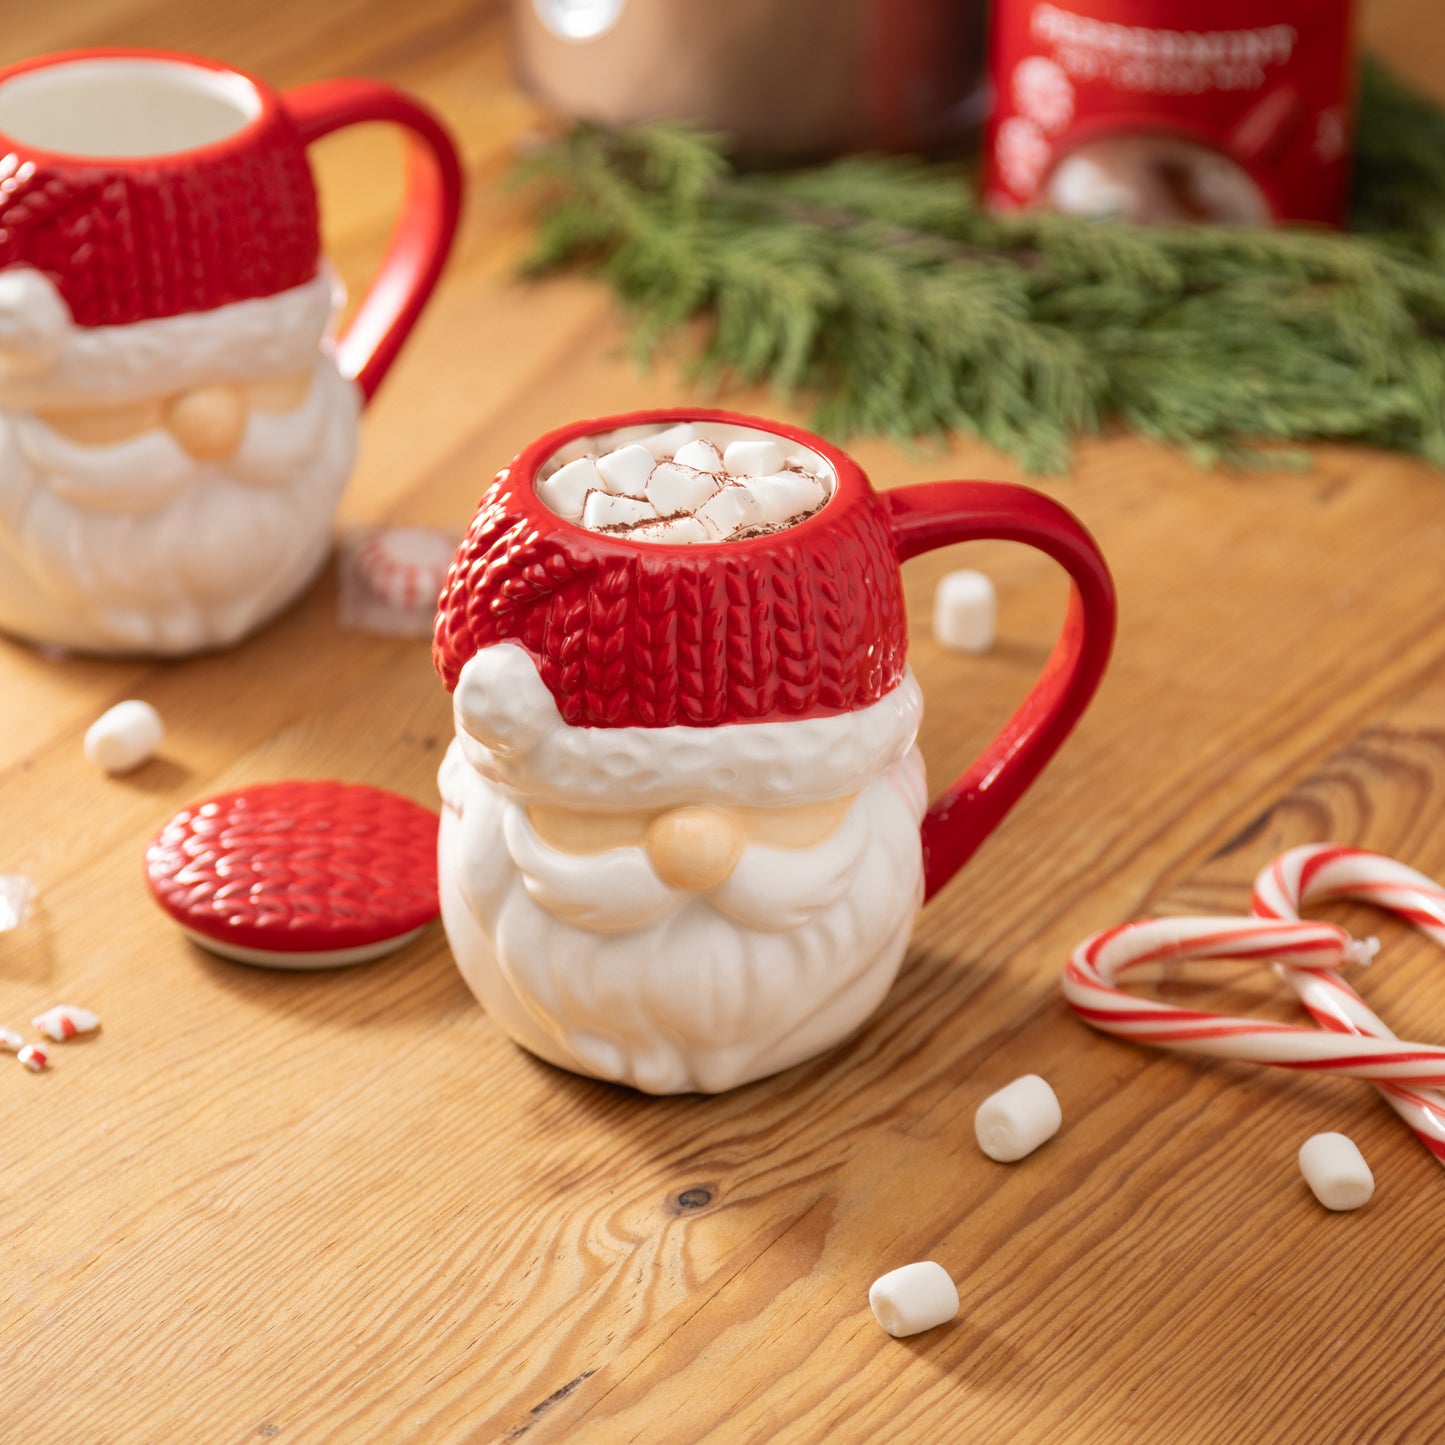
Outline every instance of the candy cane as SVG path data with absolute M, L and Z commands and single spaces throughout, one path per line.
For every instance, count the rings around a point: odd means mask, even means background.
M 1120 976 L 1164 960 L 1174 963 L 1204 960 L 1267 964 L 1286 956 L 1300 966 L 1328 969 L 1359 958 L 1358 946 L 1343 929 L 1327 923 L 1268 923 L 1256 918 L 1181 917 L 1138 920 L 1095 935 L 1077 946 L 1065 971 L 1064 986 L 1068 1003 L 1092 1026 L 1121 1037 L 1221 1057 L 1252 1060 L 1282 1067 L 1313 1068 L 1371 1078 L 1417 1078 L 1422 1067 L 1428 1067 L 1431 1081 L 1445 1082 L 1445 1048 L 1408 1045 L 1408 1052 L 1369 1040 L 1347 1052 L 1312 1028 L 1180 1008 L 1124 994 L 1115 984 Z
M 1445 1163 L 1445 1098 L 1431 1087 L 1445 1085 L 1445 1048 L 1400 1041 L 1337 975 L 1341 964 L 1368 962 L 1378 944 L 1357 941 L 1337 925 L 1299 921 L 1298 907 L 1324 897 L 1362 897 L 1401 915 L 1445 944 L 1445 893 L 1432 880 L 1387 858 L 1357 850 L 1317 845 L 1289 852 L 1263 872 L 1256 885 L 1254 918 L 1156 918 L 1130 923 L 1093 935 L 1076 947 L 1065 970 L 1064 991 L 1069 1003 L 1089 1025 L 1120 1037 L 1208 1055 L 1362 1078 L 1374 1081 L 1431 1150 Z M 1204 960 L 1268 964 L 1295 989 L 1324 1032 L 1289 1024 L 1184 1009 L 1132 996 L 1116 987 L 1121 976 L 1154 974 L 1161 964 Z
M 1304 905 L 1326 899 L 1347 898 L 1367 902 L 1395 914 L 1445 946 L 1445 890 L 1426 876 L 1386 856 L 1359 849 L 1325 845 L 1307 845 L 1290 850 L 1264 869 L 1255 880 L 1251 911 L 1261 919 L 1297 920 Z M 1333 970 L 1281 965 L 1276 972 L 1295 992 L 1319 1027 L 1331 1033 L 1394 1041 L 1397 1037 L 1350 985 Z M 1429 1087 L 1408 1088 L 1395 1084 L 1377 1083 L 1380 1093 L 1438 1159 L 1445 1164 L 1445 1092 Z

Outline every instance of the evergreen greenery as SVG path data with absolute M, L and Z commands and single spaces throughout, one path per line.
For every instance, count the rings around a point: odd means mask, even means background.
M 613 131 L 583 126 L 545 142 L 522 163 L 522 176 L 543 187 L 532 273 L 578 262 L 597 267 L 624 304 L 641 354 L 698 317 L 708 322 L 697 360 L 701 373 L 814 396 L 817 427 L 828 434 L 873 433 L 908 439 L 955 430 L 972 432 L 1038 471 L 1066 468 L 1071 440 L 1115 424 L 1181 447 L 1204 462 L 1249 460 L 1277 442 L 1338 439 L 1403 450 L 1445 466 L 1445 113 L 1369 62 L 1362 75 L 1351 234 L 1311 229 L 1140 228 L 1038 214 L 999 218 L 981 209 L 967 168 L 888 157 L 853 157 L 812 169 L 770 174 L 738 173 L 725 158 L 720 139 L 671 124 Z

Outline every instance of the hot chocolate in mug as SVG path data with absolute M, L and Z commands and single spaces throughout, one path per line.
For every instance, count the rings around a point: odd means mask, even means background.
M 464 978 L 497 1024 L 522 1046 L 556 1065 L 654 1093 L 724 1090 L 799 1063 L 848 1037 L 873 1013 L 895 979 L 918 907 L 958 870 L 1036 777 L 1088 705 L 1108 661 L 1116 618 L 1112 581 L 1096 544 L 1066 509 L 1023 486 L 955 480 L 875 492 L 860 466 L 839 449 L 797 428 L 715 410 L 637 413 L 569 425 L 530 444 L 496 476 L 454 561 L 440 602 L 433 657 L 454 702 L 455 736 L 441 770 L 440 890 L 446 933 Z M 981 756 L 930 804 L 916 738 L 923 698 L 909 666 L 900 563 L 935 547 L 984 537 L 1026 543 L 1060 562 L 1073 583 L 1060 639 L 1033 690 Z M 691 510 L 662 524 L 645 516 L 646 498 L 693 486 Z M 714 540 L 725 512 L 730 540 Z
M 47 56 L 0 70 L 0 629 L 43 644 L 96 652 L 175 655 L 232 644 L 270 618 L 311 582 L 327 555 L 332 514 L 353 462 L 359 411 L 375 391 L 434 286 L 451 243 L 462 189 L 456 155 L 444 130 L 421 105 L 387 86 L 360 80 L 329 80 L 278 94 L 255 77 L 209 60 L 166 52 L 105 50 Z M 341 126 L 390 121 L 408 133 L 408 185 L 391 248 L 355 316 L 333 345 L 340 287 L 320 253 L 317 201 L 305 147 Z

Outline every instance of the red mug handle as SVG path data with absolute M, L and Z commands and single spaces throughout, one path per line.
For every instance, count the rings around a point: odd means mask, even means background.
M 1073 583 L 1061 634 L 1037 682 L 1007 724 L 970 767 L 931 804 L 922 824 L 925 898 L 931 898 L 965 863 L 1027 789 L 1076 724 L 1096 690 L 1108 661 L 1115 633 L 1116 603 L 1112 580 L 1103 557 L 1090 535 L 1071 513 L 1039 492 L 1006 483 L 957 481 L 898 488 L 882 494 L 891 519 L 900 561 L 955 542 L 986 539 L 1016 541 L 1039 549 L 1064 567 Z
M 372 398 L 433 290 L 453 241 L 460 209 L 462 180 L 457 154 L 448 132 L 430 111 L 395 88 L 367 80 L 341 79 L 313 83 L 287 91 L 281 99 L 306 145 L 344 126 L 367 122 L 388 122 L 407 130 L 406 187 L 400 215 L 381 268 L 336 346 L 341 373 L 356 382 L 366 402 Z

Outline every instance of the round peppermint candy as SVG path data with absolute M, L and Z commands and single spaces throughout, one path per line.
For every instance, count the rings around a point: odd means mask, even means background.
M 456 551 L 456 539 L 448 534 L 426 528 L 403 527 L 377 530 L 359 546 L 354 560 L 357 572 L 370 592 L 389 606 L 400 611 L 411 611 L 421 608 L 433 613 Z
M 292 781 L 259 785 L 224 794 L 182 810 L 165 825 L 147 850 L 147 878 L 156 900 L 197 944 L 230 959 L 288 969 L 318 969 L 364 962 L 403 946 L 439 913 L 436 859 L 438 816 L 413 801 L 369 786 L 323 781 Z

